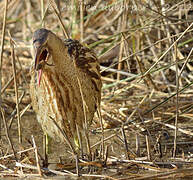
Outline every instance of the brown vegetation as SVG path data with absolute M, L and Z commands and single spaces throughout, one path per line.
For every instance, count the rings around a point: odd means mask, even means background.
M 180 178 L 192 176 L 192 147 L 193 127 L 192 118 L 193 114 L 192 71 L 192 54 L 193 4 L 191 0 L 149 0 L 111 0 L 107 1 L 97 0 L 74 0 L 70 1 L 64 0 L 42 0 L 38 1 L 34 0 L 25 1 L 15 0 L 4 0 L 0 2 L 1 21 L 0 26 L 1 32 L 0 61 L 1 99 L 0 166 L 0 177 L 8 176 L 21 177 L 49 176 L 53 175 L 62 176 L 78 176 L 117 179 Z M 63 38 L 67 36 L 80 41 L 94 50 L 100 60 L 103 85 L 101 108 L 102 123 L 96 115 L 89 135 L 91 152 L 83 155 L 76 164 L 66 144 L 53 142 L 49 162 L 55 162 L 56 167 L 43 168 L 43 159 L 42 138 L 43 134 L 30 105 L 31 101 L 29 96 L 30 66 L 32 61 L 31 48 L 31 40 L 33 32 L 40 27 L 45 27 Z M 58 160 L 61 155 L 63 159 L 59 164 Z

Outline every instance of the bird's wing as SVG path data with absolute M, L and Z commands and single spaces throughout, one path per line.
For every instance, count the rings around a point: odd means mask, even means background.
M 79 41 L 70 39 L 67 39 L 63 41 L 68 48 L 68 53 L 75 61 L 76 66 L 79 70 L 84 72 L 90 77 L 92 82 L 93 82 L 94 86 L 97 91 L 100 91 L 102 86 L 101 81 L 100 68 L 98 60 L 94 52 L 88 48 L 79 43 Z

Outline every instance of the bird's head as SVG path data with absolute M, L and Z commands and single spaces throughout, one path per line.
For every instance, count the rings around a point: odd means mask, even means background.
M 46 63 L 47 63 L 49 55 L 49 51 L 47 43 L 49 38 L 49 33 L 52 33 L 49 30 L 45 29 L 41 28 L 43 29 L 39 29 L 34 32 L 33 37 L 33 45 L 35 56 L 35 70 L 39 70 L 43 68 Z
M 52 66 L 52 64 L 49 64 L 48 59 L 49 61 L 50 53 L 51 55 L 50 49 L 48 45 L 49 40 L 50 42 L 50 37 L 52 36 L 52 32 L 46 29 L 42 28 L 37 30 L 36 30 L 33 35 L 33 46 L 35 58 L 35 64 L 34 68 L 37 72 L 38 70 L 38 84 L 40 84 L 41 77 L 42 73 L 43 68 L 44 70 L 45 65 Z

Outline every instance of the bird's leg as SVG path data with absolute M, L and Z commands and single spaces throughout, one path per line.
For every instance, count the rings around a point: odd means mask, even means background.
M 91 156 L 90 141 L 89 142 L 88 131 L 87 133 L 85 129 L 80 131 L 78 131 L 78 126 L 76 126 L 77 132 L 78 133 L 74 135 L 74 139 L 75 149 L 78 154 L 79 154 L 82 159 L 86 156 L 84 155 L 88 155 L 89 159 Z
M 80 155 L 83 159 L 83 150 L 82 146 L 83 148 L 82 143 L 82 136 L 77 125 L 76 124 L 76 128 L 77 132 L 74 138 L 75 148 L 76 148 L 76 152 L 80 152 Z
M 47 133 L 44 133 L 44 138 L 43 136 L 44 143 L 43 144 L 44 148 L 43 146 L 44 152 L 44 159 L 45 157 L 44 163 L 44 167 L 48 167 L 48 161 L 49 147 L 49 137 Z

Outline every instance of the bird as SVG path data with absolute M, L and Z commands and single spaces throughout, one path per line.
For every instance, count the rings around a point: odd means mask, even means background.
M 30 94 L 32 103 L 32 107 L 36 114 L 37 119 L 41 126 L 44 133 L 57 141 L 65 142 L 64 134 L 60 131 L 63 131 L 73 144 L 73 146 L 76 146 L 75 139 L 77 140 L 77 128 L 79 129 L 81 134 L 86 123 L 89 129 L 95 113 L 100 106 L 102 82 L 100 72 L 100 66 L 95 53 L 86 46 L 81 44 L 78 40 L 60 38 L 50 30 L 43 28 L 39 28 L 33 34 L 33 51 L 34 57 L 32 61 L 31 69 Z

